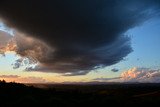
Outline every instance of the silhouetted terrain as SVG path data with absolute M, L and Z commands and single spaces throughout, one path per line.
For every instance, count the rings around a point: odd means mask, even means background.
M 54 107 L 61 106 L 100 106 L 119 105 L 130 106 L 137 105 L 135 106 L 142 105 L 154 105 L 159 104 L 160 100 L 160 84 L 107 84 L 103 84 L 95 85 L 91 84 L 85 85 L 76 85 L 70 84 L 66 85 L 62 84 L 32 84 L 33 86 L 27 86 L 23 84 L 13 83 L 6 83 L 5 81 L 1 81 L 0 84 L 0 107 L 7 106 L 34 106 L 32 105 L 39 106 L 45 106 L 43 107 L 50 106 Z M 39 86 L 44 86 L 47 88 L 40 88 L 32 87 L 35 86 Z

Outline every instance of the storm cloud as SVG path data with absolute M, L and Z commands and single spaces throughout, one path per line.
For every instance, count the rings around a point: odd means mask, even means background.
M 116 68 L 114 68 L 110 70 L 113 72 L 118 72 L 120 70 Z
M 13 44 L 13 41 L 12 40 L 13 40 L 13 37 L 10 34 L 6 33 L 7 32 L 1 31 L 1 29 L 0 29 L 0 55 L 2 55 L 5 56 L 5 52 L 14 50 L 14 45 L 12 45 Z M 11 45 L 12 45 L 12 46 Z
M 34 71 L 51 72 L 62 73 L 67 76 L 78 75 L 85 75 L 90 71 L 100 67 L 103 67 L 115 64 L 123 60 L 132 50 L 130 42 L 130 37 L 123 34 L 128 30 L 132 28 L 141 24 L 147 20 L 159 14 L 159 0 L 130 0 L 132 1 L 124 0 L 44 0 L 40 0 L 36 1 L 30 0 L 25 0 L 21 1 L 17 0 L 12 1 L 8 0 L 2 0 L 0 4 L 0 15 L 3 21 L 9 26 L 21 32 L 27 37 L 31 37 L 34 41 L 29 42 L 25 39 L 21 40 L 16 44 L 21 43 L 18 48 L 17 51 L 18 54 L 24 57 L 26 56 L 38 62 L 38 65 L 34 67 L 29 67 L 25 69 L 28 71 Z

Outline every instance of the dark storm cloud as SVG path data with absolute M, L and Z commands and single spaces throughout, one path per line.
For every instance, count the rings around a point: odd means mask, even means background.
M 63 75 L 74 75 L 85 74 L 97 67 L 103 67 L 111 65 L 119 62 L 132 51 L 130 44 L 130 38 L 124 34 L 127 30 L 136 26 L 142 23 L 153 16 L 157 15 L 159 11 L 159 0 L 119 0 L 44 0 L 40 0 L 36 1 L 30 0 L 16 0 L 12 1 L 8 0 L 2 0 L 0 4 L 0 15 L 4 21 L 6 23 L 10 26 L 17 29 L 22 32 L 35 38 L 37 38 L 49 45 L 52 48 L 54 48 L 54 52 L 51 52 L 50 55 L 46 56 L 45 51 L 41 52 L 45 56 L 40 59 L 36 57 L 40 64 L 34 68 L 27 68 L 30 70 L 51 72 L 66 73 Z M 17 54 L 23 53 L 23 57 L 26 55 L 22 51 Z M 33 49 L 30 50 L 33 51 Z
M 20 58 L 21 59 L 17 59 L 14 64 L 11 65 L 13 65 L 13 69 L 16 69 L 20 67 L 22 63 L 23 60 Z
M 114 68 L 110 70 L 113 72 L 118 72 L 120 70 L 116 68 Z

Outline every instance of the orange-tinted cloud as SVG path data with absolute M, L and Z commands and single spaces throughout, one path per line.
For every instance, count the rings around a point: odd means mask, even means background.
M 159 83 L 160 81 L 160 71 L 159 69 L 157 70 L 146 68 L 139 68 L 136 67 L 132 68 L 128 70 L 123 72 L 121 75 L 122 79 L 121 77 L 122 81 L 127 82 L 148 82 Z
M 11 82 L 15 81 L 13 82 L 26 83 L 43 83 L 47 82 L 44 78 L 40 77 L 31 76 L 27 77 L 22 77 L 18 75 L 0 75 L 0 80 L 4 79 L 5 80 L 8 82 Z
M 10 51 L 15 51 L 16 47 L 16 45 L 13 39 L 13 36 L 3 31 L 0 31 L 0 54 L 3 54 L 4 56 L 5 52 Z
M 119 77 L 108 78 L 100 77 L 102 78 L 97 78 L 93 79 L 94 81 L 97 80 L 95 81 L 106 82 L 131 82 L 135 83 L 133 82 L 149 83 L 160 83 L 160 71 L 158 68 L 157 70 L 146 68 L 142 68 L 134 67 L 126 71 L 123 71 Z
M 47 81 L 45 79 L 41 77 L 36 77 L 33 76 L 29 77 L 23 77 L 18 79 L 17 82 L 24 83 L 45 83 Z
M 0 78 L 19 78 L 21 76 L 15 75 L 0 75 Z

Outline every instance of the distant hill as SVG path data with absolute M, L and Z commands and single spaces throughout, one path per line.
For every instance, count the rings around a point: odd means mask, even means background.
M 4 81 L 0 81 L 0 107 L 12 106 L 16 107 L 17 106 L 42 106 L 46 107 L 48 106 L 52 107 L 67 106 L 71 106 L 69 107 L 76 106 L 106 106 L 110 105 L 114 106 L 115 105 L 119 106 L 121 105 L 125 106 L 136 105 L 142 105 L 144 106 L 145 104 L 155 106 L 153 105 L 159 104 L 160 100 L 160 84 L 137 84 L 139 83 L 133 84 L 97 84 L 99 85 L 93 84 L 89 84 L 83 85 L 77 84 L 29 84 L 29 86 L 23 84 L 15 83 L 7 83 Z M 45 86 L 45 88 L 37 88 L 34 86 L 39 86 L 37 85 Z

